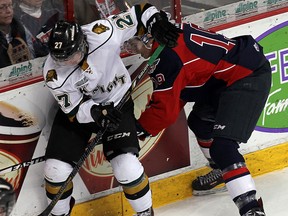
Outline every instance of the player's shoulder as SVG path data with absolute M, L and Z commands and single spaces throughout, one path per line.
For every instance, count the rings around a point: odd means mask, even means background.
M 43 77 L 46 84 L 48 88 L 55 89 L 61 88 L 65 83 L 71 75 L 76 68 L 74 68 L 60 67 L 56 65 L 50 56 L 49 55 L 44 64 L 43 71 Z
M 89 33 L 97 34 L 100 35 L 109 32 L 113 31 L 112 30 L 112 22 L 107 19 L 99 19 L 101 20 L 96 20 L 92 22 L 85 25 L 82 25 L 81 27 L 84 33 L 88 34 Z
M 108 42 L 111 37 L 114 31 L 112 23 L 107 20 L 98 20 L 96 21 L 95 21 L 86 25 L 82 26 L 82 29 L 87 38 L 87 41 L 90 47 L 99 47 Z

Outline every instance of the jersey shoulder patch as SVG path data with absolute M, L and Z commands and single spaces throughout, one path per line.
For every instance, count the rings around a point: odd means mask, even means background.
M 108 29 L 109 31 L 109 27 L 104 25 L 100 23 L 101 24 L 97 23 L 93 26 L 92 31 L 97 34 L 101 34 L 107 31 Z
M 53 70 L 49 70 L 46 75 L 45 80 L 46 83 L 50 82 L 54 82 L 52 81 L 57 80 L 57 75 L 56 70 L 52 69 Z
M 86 25 L 82 26 L 82 29 L 84 33 L 87 37 L 87 41 L 89 46 L 89 52 L 93 52 L 104 45 L 104 44 L 108 43 L 110 38 L 112 37 L 113 31 L 113 27 L 109 21 L 107 20 L 98 20 L 96 21 Z

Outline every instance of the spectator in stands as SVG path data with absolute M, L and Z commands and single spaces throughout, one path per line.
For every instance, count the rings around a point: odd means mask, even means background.
M 8 66 L 12 64 L 18 63 L 29 60 L 34 57 L 34 51 L 33 44 L 31 36 L 26 30 L 20 23 L 20 22 L 13 18 L 13 11 L 12 0 L 0 0 L 0 57 L 1 55 L 0 62 L 0 68 Z
M 78 24 L 82 25 L 87 24 L 96 20 L 108 17 L 110 15 L 119 13 L 119 12 L 127 9 L 126 4 L 125 6 L 125 1 L 121 0 L 83 0 L 85 1 L 74 0 L 74 10 L 75 18 Z
M 127 10 L 127 6 L 131 7 L 131 6 L 142 3 L 147 3 L 151 2 L 147 0 L 125 0 L 127 1 L 121 0 L 85 0 L 81 1 L 77 0 L 74 0 L 74 12 L 75 20 L 76 20 L 78 24 L 83 25 L 90 23 L 96 20 L 108 17 L 110 15 L 117 14 L 121 11 Z M 155 1 L 154 0 L 153 5 L 157 6 L 158 3 L 159 5 L 159 1 Z
M 149 3 L 153 5 L 162 10 L 163 10 L 164 5 L 165 6 L 169 6 L 171 4 L 170 1 L 158 0 L 126 0 L 126 2 L 130 5 L 132 5 L 144 3 Z
M 50 0 L 16 0 L 14 7 L 14 11 L 15 17 L 17 17 L 20 22 L 28 29 L 33 37 L 34 46 L 39 47 L 34 51 L 38 51 L 34 54 L 38 57 L 44 56 L 48 54 L 48 49 L 46 45 L 48 41 L 50 30 L 59 19 L 64 19 L 64 6 L 62 1 Z
M 15 16 L 23 23 L 32 34 L 34 37 L 42 33 L 46 33 L 46 31 L 50 30 L 58 20 L 64 18 L 64 7 L 63 2 L 59 1 L 51 0 L 15 0 L 14 10 Z M 44 28 L 47 30 L 43 32 Z

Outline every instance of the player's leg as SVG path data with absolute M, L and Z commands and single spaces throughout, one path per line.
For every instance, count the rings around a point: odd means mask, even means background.
M 213 140 L 212 137 L 212 132 L 214 124 L 214 109 L 204 104 L 198 104 L 196 103 L 193 108 L 193 111 L 189 115 L 187 121 L 189 127 L 195 135 L 200 149 L 205 157 L 208 161 L 209 167 L 213 169 L 208 173 L 202 176 L 198 176 L 192 183 L 193 195 L 199 196 L 200 195 L 207 195 L 225 191 L 227 190 L 225 186 L 224 181 L 222 176 L 222 172 L 217 165 L 211 158 L 209 149 L 210 149 Z
M 136 216 L 145 215 L 153 215 L 151 190 L 150 189 L 148 176 L 145 174 L 144 169 L 142 165 L 135 154 L 131 153 L 123 153 L 110 160 L 113 170 L 114 175 L 117 180 L 121 185 L 123 189 L 125 196 L 134 210 L 137 212 Z
M 64 183 L 67 178 L 72 171 L 73 167 L 70 164 L 57 159 L 47 159 L 45 162 L 44 172 L 45 174 L 45 186 L 46 194 L 48 202 L 51 202 L 63 183 Z M 74 198 L 72 197 L 73 187 L 73 182 L 72 182 L 66 187 L 68 188 L 64 191 L 63 195 L 52 210 L 51 213 L 52 216 L 69 216 L 71 212 L 75 202 Z
M 260 115 L 263 109 L 270 90 L 271 82 L 271 71 L 269 62 L 262 67 L 254 72 L 251 76 L 241 79 L 226 89 L 221 95 L 215 121 L 213 132 L 213 141 L 210 150 L 211 157 L 223 172 L 223 178 L 226 184 L 226 186 L 231 197 L 239 209 L 240 215 L 245 216 L 251 215 L 258 216 L 263 216 L 265 215 L 262 204 L 256 197 L 256 188 L 252 177 L 246 165 L 243 157 L 238 150 L 239 146 L 238 144 L 242 142 L 247 142 L 253 131 Z
M 256 188 L 252 177 L 246 165 L 243 157 L 238 150 L 239 146 L 236 141 L 224 138 L 215 137 L 211 146 L 210 151 L 212 157 L 220 167 L 223 173 L 223 178 L 226 184 L 226 186 L 231 197 L 239 209 L 240 215 L 246 215 L 248 211 L 254 209 L 260 212 L 263 212 L 263 214 L 258 215 L 264 215 L 264 211 L 263 210 L 256 197 Z
M 46 159 L 44 169 L 45 184 L 46 194 L 48 202 L 52 202 L 51 201 L 57 193 L 63 183 L 67 178 L 72 171 L 74 163 L 77 162 L 84 152 L 86 146 L 90 137 L 92 128 L 94 129 L 94 124 L 87 124 L 71 123 L 68 119 L 66 115 L 59 109 L 55 118 L 51 131 L 45 155 Z M 73 183 L 71 182 L 66 189 L 63 195 L 52 210 L 51 213 L 56 216 L 66 216 L 70 215 L 72 209 L 75 202 L 74 198 L 72 197 L 73 187 Z
M 195 102 L 193 109 L 188 117 L 187 121 L 189 127 L 195 135 L 199 146 L 203 154 L 208 161 L 209 167 L 213 169 L 208 173 L 202 176 L 198 176 L 192 183 L 193 195 L 206 195 L 226 191 L 226 188 L 222 177 L 222 173 L 219 168 L 211 158 L 209 150 L 213 140 L 212 137 L 212 132 L 215 120 L 215 113 L 217 109 L 220 94 L 226 87 L 226 82 L 211 77 L 204 86 L 195 89 L 185 89 L 181 94 L 181 98 L 186 101 Z
M 107 132 L 103 137 L 103 143 L 104 153 L 107 159 L 111 163 L 114 175 L 117 180 L 122 187 L 124 192 L 125 196 L 136 213 L 137 216 L 154 216 L 152 205 L 152 197 L 148 177 L 145 173 L 144 169 L 141 163 L 138 158 L 139 151 L 140 149 L 136 132 L 135 123 L 134 113 L 133 108 L 133 104 L 132 100 L 124 106 L 122 114 L 122 120 L 119 127 L 116 131 L 111 132 Z

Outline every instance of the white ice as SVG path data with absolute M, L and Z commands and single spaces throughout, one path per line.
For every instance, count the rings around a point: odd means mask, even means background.
M 155 209 L 155 216 L 239 216 L 238 210 L 229 196 L 228 192 L 223 192 L 218 194 L 202 196 L 194 196 L 190 198 L 160 207 Z M 257 195 L 258 199 L 261 196 L 263 200 L 266 216 L 288 216 L 288 166 L 287 168 L 259 176 L 254 178 L 257 190 Z

